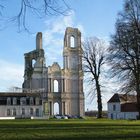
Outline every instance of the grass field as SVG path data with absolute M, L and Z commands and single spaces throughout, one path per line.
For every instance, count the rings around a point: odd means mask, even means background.
M 82 119 L 80 120 L 1 120 L 0 123 L 0 140 L 140 140 L 140 121 L 134 121 L 118 120 L 96 119 Z

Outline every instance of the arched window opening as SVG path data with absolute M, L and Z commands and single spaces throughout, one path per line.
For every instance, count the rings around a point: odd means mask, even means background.
M 54 80 L 54 92 L 59 92 L 58 81 L 56 80 Z
M 59 105 L 56 101 L 56 103 L 54 103 L 54 115 L 56 115 L 60 114 L 59 111 Z
M 34 68 L 36 62 L 37 61 L 33 59 L 32 62 L 32 68 Z
M 71 36 L 70 39 L 70 45 L 73 49 L 75 46 L 75 40 L 74 36 Z

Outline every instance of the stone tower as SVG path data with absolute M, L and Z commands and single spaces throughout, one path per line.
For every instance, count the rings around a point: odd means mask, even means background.
M 63 53 L 63 57 L 64 65 L 62 69 L 57 62 L 55 62 L 50 66 L 46 67 L 44 53 L 44 51 L 42 47 L 42 33 L 39 32 L 36 37 L 36 49 L 30 52 L 25 54 L 25 70 L 23 88 L 23 90 L 25 93 L 27 88 L 30 92 L 30 90 L 34 92 L 39 92 L 39 89 L 44 89 L 42 93 L 43 102 L 44 114 L 46 111 L 46 114 L 50 116 L 54 115 L 54 106 L 57 102 L 59 109 L 59 110 L 58 114 L 62 115 L 66 115 L 83 116 L 84 114 L 84 103 L 83 82 L 82 60 L 82 56 L 81 39 L 81 35 L 80 31 L 76 28 L 72 28 L 68 27 L 65 32 L 64 42 Z
M 84 112 L 84 101 L 83 84 L 83 79 L 82 62 L 82 55 L 83 51 L 81 45 L 81 33 L 77 28 L 73 28 L 69 27 L 66 30 L 64 40 L 63 61 L 64 59 L 64 75 L 66 83 L 67 84 L 65 92 L 70 94 L 70 114 L 75 115 L 83 116 Z
M 47 86 L 43 84 L 46 83 L 47 85 L 46 81 L 47 83 L 46 77 L 47 71 L 45 63 L 44 50 L 42 48 L 42 34 L 43 33 L 39 32 L 36 37 L 36 50 L 30 51 L 32 52 L 26 53 L 24 54 L 25 58 L 25 65 L 24 80 L 23 87 L 24 93 L 27 89 L 27 91 L 31 90 L 33 91 L 47 87 Z

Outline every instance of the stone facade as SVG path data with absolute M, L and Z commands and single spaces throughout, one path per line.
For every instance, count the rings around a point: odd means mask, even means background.
M 24 93 L 28 92 L 39 93 L 37 92 L 41 93 L 39 94 L 42 99 L 42 103 L 44 111 L 44 115 L 48 115 L 50 116 L 54 115 L 54 103 L 58 103 L 59 107 L 59 111 L 58 114 L 63 115 L 69 115 L 84 116 L 84 103 L 83 82 L 82 60 L 82 53 L 83 53 L 81 45 L 81 35 L 80 31 L 76 28 L 74 28 L 68 27 L 65 32 L 64 40 L 63 57 L 63 68 L 61 68 L 57 62 L 55 62 L 50 66 L 47 67 L 45 61 L 45 55 L 44 51 L 42 47 L 42 33 L 39 32 L 36 37 L 36 49 L 30 52 L 25 54 L 25 70 L 23 87 L 23 91 Z
M 0 118 L 4 119 L 4 117 L 11 119 L 10 117 L 19 118 L 24 118 L 39 117 L 43 117 L 43 112 L 42 99 L 38 93 L 7 93 L 2 93 L 1 91 L 0 96 Z

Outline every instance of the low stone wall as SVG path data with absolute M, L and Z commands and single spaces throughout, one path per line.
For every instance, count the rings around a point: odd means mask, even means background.
M 14 120 L 16 118 L 14 117 L 0 117 L 0 120 Z
M 31 119 L 49 119 L 49 117 L 31 117 Z

